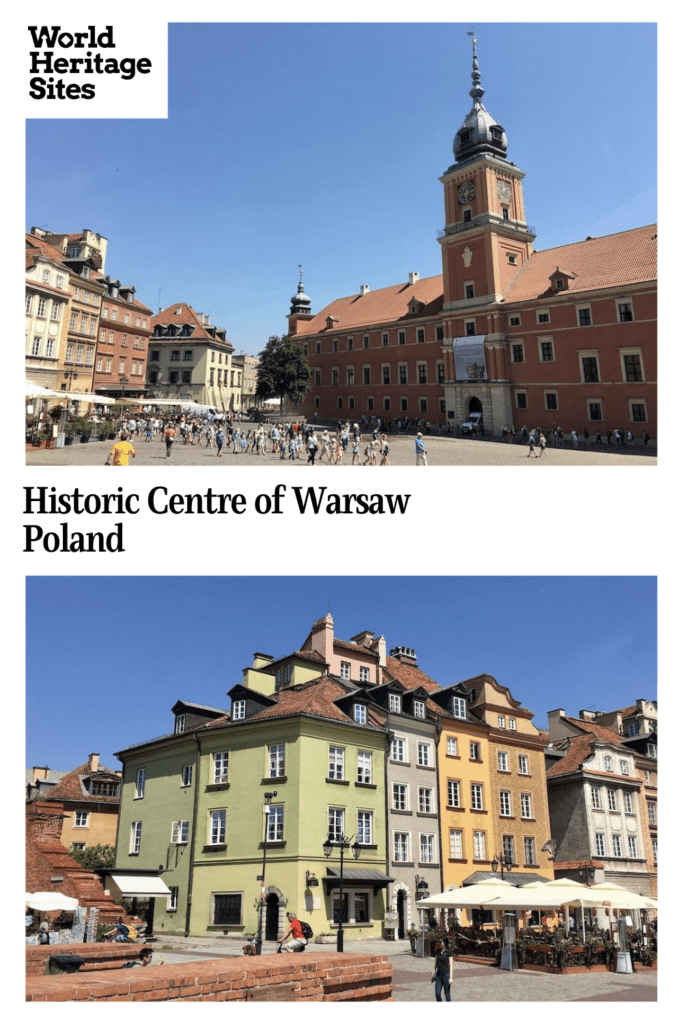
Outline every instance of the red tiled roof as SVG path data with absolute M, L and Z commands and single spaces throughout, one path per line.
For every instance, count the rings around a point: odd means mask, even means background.
M 37 251 L 42 255 L 58 263 L 63 266 L 66 273 L 70 273 L 69 269 L 63 262 L 63 254 L 53 246 L 42 239 L 26 232 L 25 237 L 27 249 L 27 258 L 32 249 Z
M 590 239 L 547 250 L 535 251 L 511 283 L 505 296 L 506 304 L 558 294 L 551 289 L 550 276 L 559 264 L 576 277 L 569 279 L 566 291 L 560 294 L 570 294 L 657 280 L 657 225 L 649 225 L 637 229 Z
M 88 776 L 101 773 L 118 774 L 114 771 L 100 764 L 95 774 L 90 770 L 89 761 L 69 772 L 46 794 L 46 799 L 51 800 L 108 803 L 117 805 L 120 797 L 108 797 L 83 793 L 79 777 Z
M 281 690 L 277 696 L 277 704 L 262 711 L 250 718 L 250 722 L 285 717 L 298 714 L 305 714 L 325 719 L 349 723 L 351 719 L 333 702 L 348 692 L 340 683 L 330 676 L 321 676 L 313 681 Z
M 410 320 L 408 305 L 413 296 L 421 305 L 419 309 L 420 316 L 428 316 L 440 312 L 443 302 L 443 278 L 440 275 L 418 280 L 413 284 L 405 282 L 360 295 L 360 293 L 334 300 L 309 321 L 299 321 L 296 337 L 314 334 L 327 330 L 326 319 L 331 316 L 338 319 L 328 333 L 335 334 L 372 324 L 390 323 L 403 318 Z
M 563 747 L 558 749 L 567 749 L 564 757 L 547 770 L 546 777 L 551 778 L 573 773 L 578 770 L 593 753 L 593 745 L 596 739 L 607 741 L 618 747 L 622 746 L 616 733 L 601 726 L 589 727 L 590 723 L 585 723 L 578 720 L 569 719 L 572 723 L 587 727 L 582 735 L 570 737 L 562 741 Z M 614 780 L 618 773 L 610 772 L 588 766 L 584 771 L 588 774 Z M 632 782 L 634 777 L 629 776 Z
M 152 325 L 161 324 L 165 325 L 170 324 L 194 324 L 192 335 L 186 337 L 164 338 L 154 339 L 154 343 L 167 341 L 177 344 L 192 340 L 205 339 L 218 344 L 233 348 L 232 343 L 226 339 L 225 341 L 218 337 L 213 337 L 206 329 L 198 314 L 186 303 L 179 302 L 171 305 L 152 318 Z
M 569 716 L 565 716 L 565 720 L 571 724 L 579 728 L 586 733 L 593 733 L 597 738 L 614 744 L 618 746 L 623 746 L 620 736 L 612 729 L 599 724 L 581 719 L 576 719 Z

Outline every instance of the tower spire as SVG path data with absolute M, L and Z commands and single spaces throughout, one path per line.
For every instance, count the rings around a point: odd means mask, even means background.
M 481 76 L 479 71 L 479 67 L 476 46 L 477 41 L 473 29 L 467 33 L 472 37 L 473 61 L 473 68 L 471 76 L 474 87 L 470 90 L 469 94 L 475 101 L 480 100 L 483 95 L 485 90 L 481 86 Z
M 472 108 L 456 134 L 453 147 L 456 162 L 461 162 L 480 155 L 487 154 L 505 158 L 507 149 L 507 139 L 503 128 L 486 109 L 483 104 L 482 99 L 485 91 L 481 85 L 481 77 L 476 46 L 477 42 L 473 29 L 467 33 L 472 37 L 472 87 L 469 94 L 473 101 Z

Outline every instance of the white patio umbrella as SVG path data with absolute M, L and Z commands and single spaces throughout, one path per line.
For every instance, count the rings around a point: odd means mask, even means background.
M 597 894 L 592 896 L 590 887 L 566 878 L 560 878 L 547 883 L 539 882 L 529 883 L 516 890 L 512 895 L 498 897 L 493 904 L 489 904 L 489 910 L 497 906 L 501 909 L 555 909 L 568 906 L 580 906 L 582 911 L 582 925 L 583 937 L 585 942 L 585 927 L 584 908 L 599 907 L 603 906 L 604 898 Z
M 516 887 L 498 878 L 489 878 L 473 885 L 457 888 L 453 887 L 440 894 L 435 894 L 423 900 L 417 901 L 416 906 L 421 909 L 438 908 L 457 908 L 478 907 L 493 900 L 498 896 L 503 896 L 518 891 Z
M 604 906 L 607 902 L 614 909 L 657 909 L 658 904 L 655 898 L 636 893 L 610 882 L 603 882 L 590 887 L 590 892 L 601 897 L 602 903 L 598 905 Z
M 59 910 L 75 910 L 78 906 L 78 899 L 64 895 L 58 892 L 46 891 L 31 894 L 26 892 L 26 905 L 33 909 L 38 911 L 49 912 Z
M 44 387 L 26 379 L 25 384 L 25 396 L 29 398 L 63 397 L 63 393 L 58 392 Z

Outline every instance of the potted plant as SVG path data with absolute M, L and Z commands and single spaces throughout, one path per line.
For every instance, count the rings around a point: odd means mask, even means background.
M 604 953 L 605 963 L 610 970 L 613 965 L 614 954 L 617 947 L 615 942 L 610 939 L 606 939 L 604 943 Z
M 73 423 L 65 423 L 65 445 L 70 445 L 73 443 L 75 431 Z
M 647 947 L 649 948 L 643 948 L 641 952 L 641 963 L 646 967 L 651 967 L 657 962 L 657 953 L 654 949 Z
M 39 432 L 32 435 L 32 446 L 37 448 L 44 447 L 47 439 L 47 434 Z
M 526 952 L 528 943 L 526 939 L 517 939 L 515 943 L 516 948 L 517 952 L 517 957 L 518 965 L 520 968 L 524 965 Z
M 116 436 L 116 423 L 112 420 L 106 420 L 107 434 L 107 440 L 115 440 Z
M 555 947 L 556 964 L 561 972 L 564 968 L 565 962 L 572 944 L 567 940 L 560 940 Z
M 330 944 L 336 942 L 336 937 L 333 933 L 326 931 L 320 931 L 315 939 L 315 943 L 320 944 Z
M 416 940 L 419 933 L 417 928 L 413 927 L 407 929 L 406 934 L 409 940 L 412 952 L 415 953 L 416 947 Z

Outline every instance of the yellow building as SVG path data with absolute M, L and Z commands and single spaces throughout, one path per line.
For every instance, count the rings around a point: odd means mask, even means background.
M 93 752 L 84 764 L 66 773 L 53 785 L 47 788 L 35 774 L 41 771 L 49 775 L 49 769 L 34 769 L 34 784 L 29 789 L 29 799 L 53 800 L 63 805 L 65 812 L 60 841 L 68 849 L 81 849 L 98 845 L 115 845 L 120 796 L 121 774 L 99 765 L 99 754 Z
M 54 247 L 27 233 L 26 238 L 26 280 L 25 343 L 26 377 L 34 383 L 52 390 L 59 389 L 58 368 L 64 357 L 72 296 L 69 284 L 69 270 L 62 262 L 60 253 Z

